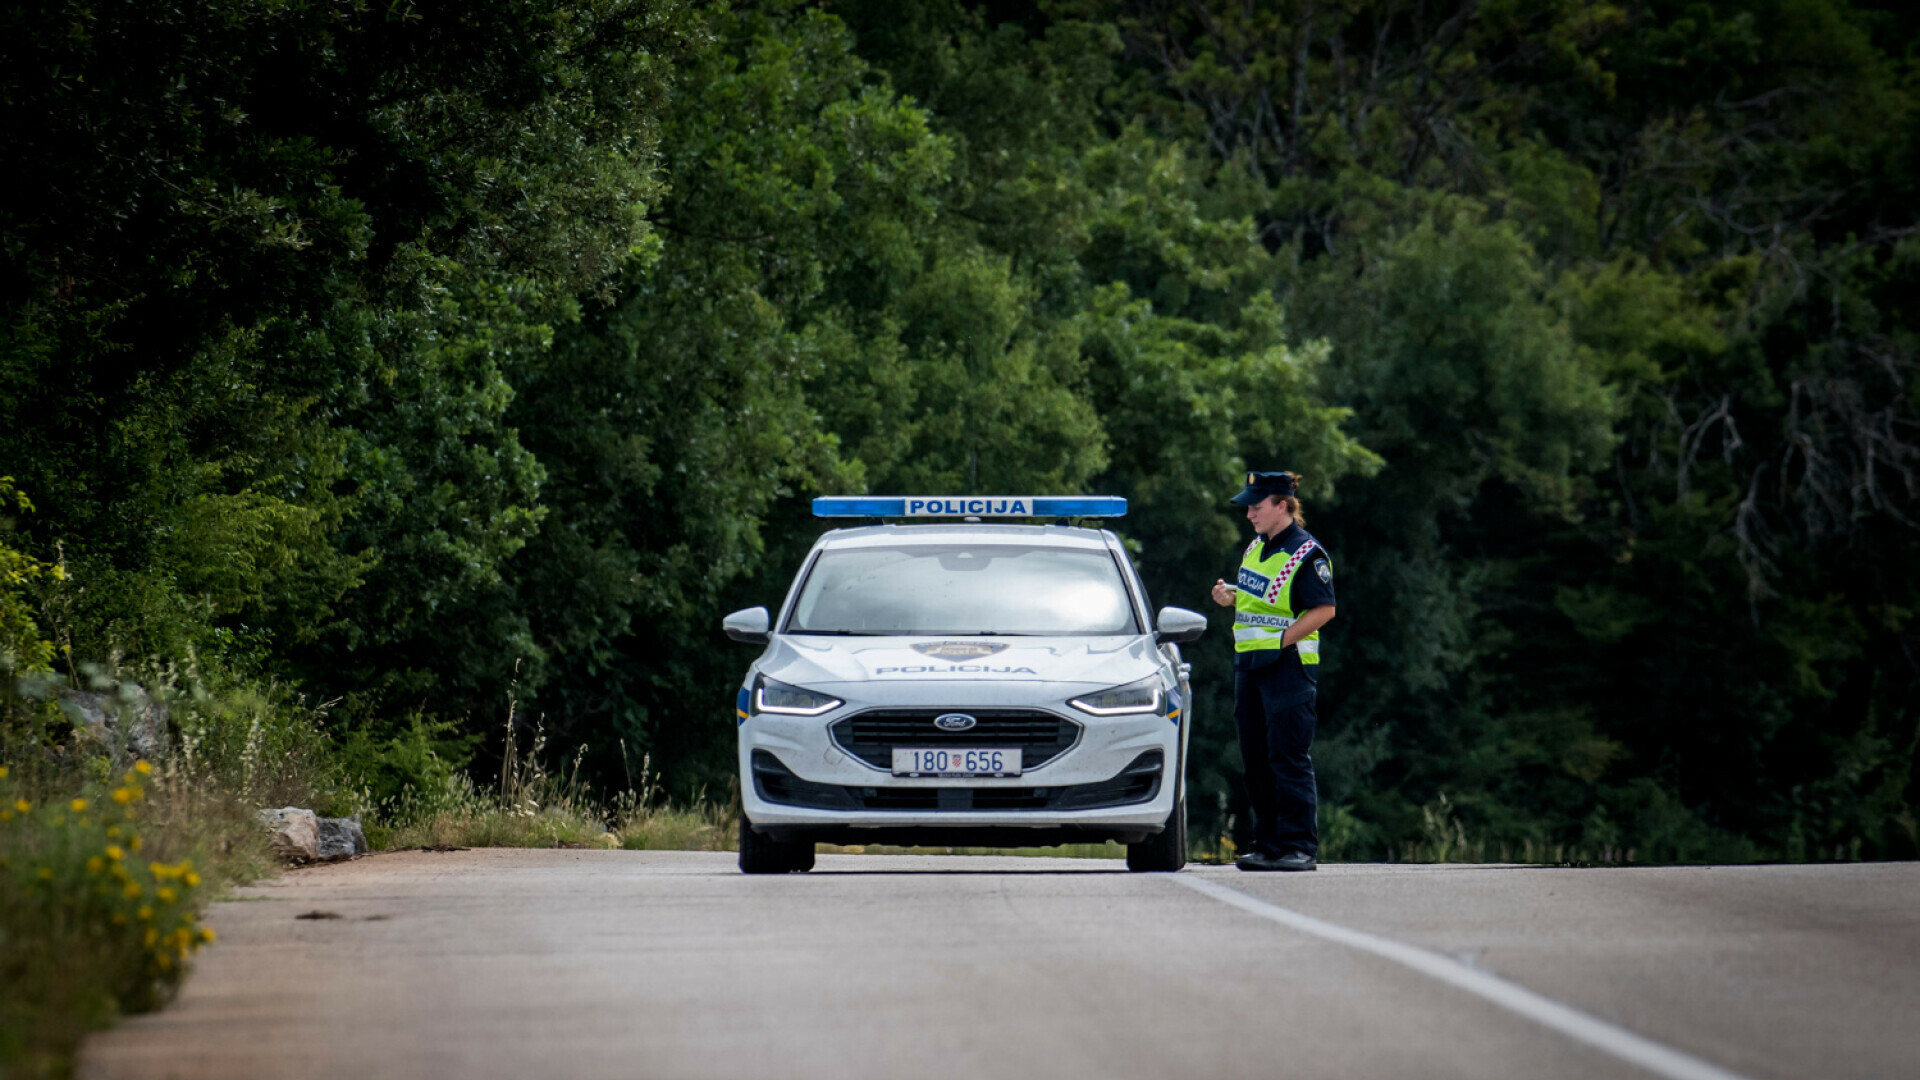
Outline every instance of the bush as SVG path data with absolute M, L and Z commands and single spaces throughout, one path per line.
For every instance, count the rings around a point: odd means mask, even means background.
M 148 664 L 133 678 L 128 669 L 79 666 L 90 701 L 119 716 L 117 732 L 81 731 L 63 709 L 79 690 L 47 675 L 11 680 L 0 714 L 0 993 L 0 1075 L 27 1077 L 67 1075 L 81 1037 L 124 1013 L 154 1009 L 173 994 L 194 951 L 211 938 L 198 926 L 198 913 L 222 885 L 268 873 L 276 864 L 267 836 L 253 815 L 260 806 L 352 802 L 329 763 L 320 714 L 277 686 L 224 676 L 183 678 L 174 668 Z M 165 755 L 151 760 L 128 757 L 130 730 L 140 716 L 164 730 L 148 734 L 169 741 Z
M 348 783 L 358 792 L 365 807 L 393 820 L 416 817 L 432 808 L 433 800 L 457 788 L 457 779 L 470 759 L 480 736 L 461 734 L 457 721 L 435 719 L 415 712 L 408 720 L 407 726 L 382 741 L 364 729 L 356 729 L 335 743 L 335 757 Z
M 141 759 L 112 786 L 93 784 L 79 797 L 37 804 L 4 766 L 0 766 L 0 986 L 0 1062 L 19 1062 L 28 1074 L 60 1071 L 67 1053 L 85 1031 L 109 1022 L 118 1011 L 151 1009 L 169 998 L 184 974 L 188 959 L 214 935 L 196 922 L 206 886 L 190 857 L 168 862 L 148 846 L 145 798 L 153 766 Z

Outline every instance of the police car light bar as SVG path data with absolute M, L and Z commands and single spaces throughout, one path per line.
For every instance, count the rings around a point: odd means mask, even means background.
M 857 497 L 818 497 L 813 500 L 813 512 L 816 517 L 925 517 L 948 518 L 982 517 L 1118 517 L 1126 514 L 1127 499 L 1115 496 L 1001 496 L 911 497 L 861 496 Z

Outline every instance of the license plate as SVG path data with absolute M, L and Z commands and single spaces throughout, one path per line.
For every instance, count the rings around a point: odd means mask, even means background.
M 1022 768 L 1022 751 L 1018 748 L 895 748 L 892 752 L 892 771 L 894 775 L 906 777 L 991 777 L 1020 775 Z

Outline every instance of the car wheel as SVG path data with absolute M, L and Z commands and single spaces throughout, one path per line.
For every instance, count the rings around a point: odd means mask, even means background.
M 800 872 L 810 870 L 814 863 L 814 844 L 804 842 L 782 841 L 755 832 L 743 813 L 740 819 L 739 846 L 739 865 L 742 872 L 750 874 Z
M 1129 870 L 1136 872 L 1177 872 L 1183 869 L 1187 862 L 1186 823 L 1185 799 L 1182 793 L 1162 831 L 1144 841 L 1127 845 L 1127 863 Z

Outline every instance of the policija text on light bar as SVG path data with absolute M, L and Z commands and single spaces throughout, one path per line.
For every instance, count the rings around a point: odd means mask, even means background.
M 813 500 L 813 514 L 819 517 L 1118 517 L 1126 514 L 1127 499 L 1115 496 L 1014 496 L 912 497 L 861 496 L 857 497 L 818 497 Z

